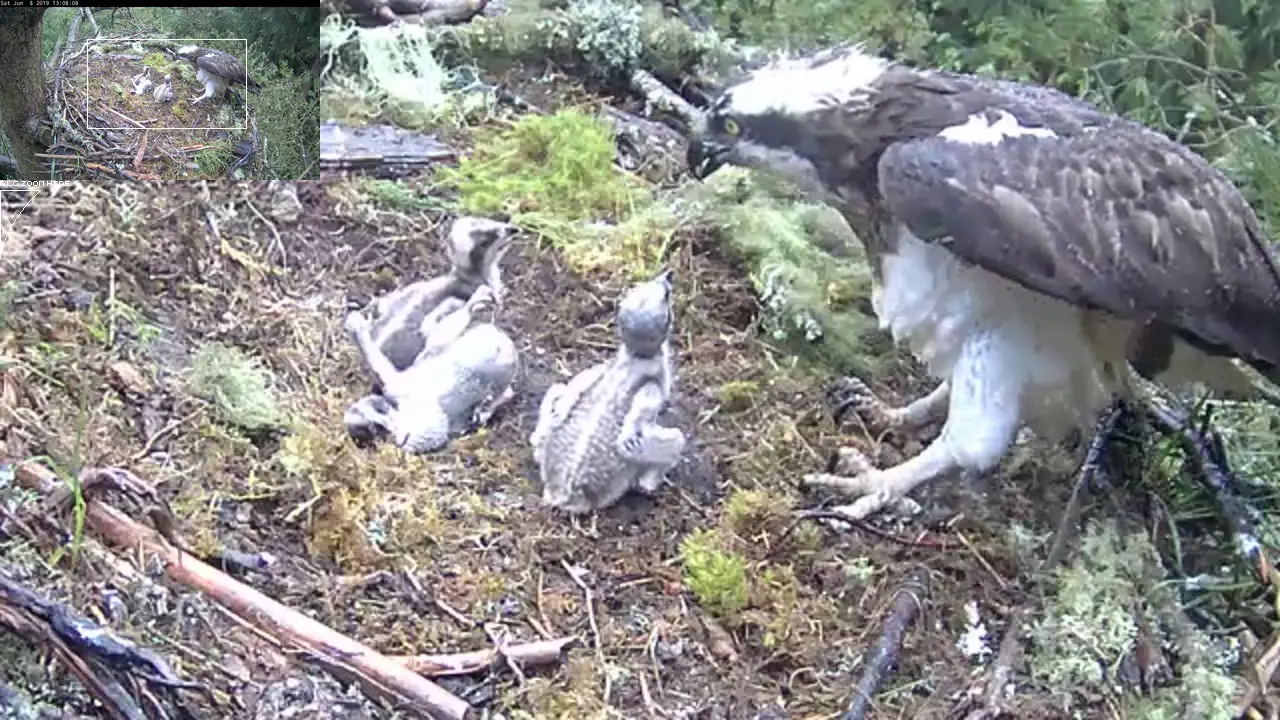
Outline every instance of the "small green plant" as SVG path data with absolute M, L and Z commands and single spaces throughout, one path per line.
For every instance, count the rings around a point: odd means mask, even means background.
M 205 176 L 213 176 L 223 173 L 228 168 L 233 155 L 233 146 L 229 140 L 218 140 L 208 145 L 194 156 L 194 161 L 198 167 L 201 174 Z
M 258 361 L 245 355 L 238 349 L 217 343 L 210 343 L 201 347 L 195 356 L 189 382 L 195 394 L 212 402 L 226 422 L 250 432 L 277 427 L 284 421 L 284 415 L 278 407 L 276 397 L 270 385 L 270 374 Z
M 91 302 L 87 312 L 86 328 L 91 337 L 97 342 L 109 348 L 116 346 L 117 334 L 121 328 L 127 326 L 133 333 L 140 347 L 146 348 L 161 334 L 161 330 L 156 326 L 148 322 L 139 311 L 118 298 L 113 297 L 108 299 L 104 308 L 95 300 Z
M 745 560 L 737 554 L 722 549 L 715 530 L 698 529 L 684 538 L 680 550 L 687 583 L 701 605 L 709 611 L 720 616 L 731 616 L 746 607 L 748 592 Z
M 760 393 L 760 385 L 754 381 L 736 380 L 725 383 L 718 388 L 717 397 L 724 411 L 730 413 L 742 412 L 750 408 Z
M 18 292 L 18 284 L 16 280 L 9 280 L 0 286 L 0 333 L 8 328 L 8 323 L 13 304 Z
M 422 194 L 402 183 L 377 179 L 362 179 L 358 185 L 359 191 L 376 203 L 392 210 L 410 213 L 419 212 L 437 207 L 437 203 L 433 202 Z

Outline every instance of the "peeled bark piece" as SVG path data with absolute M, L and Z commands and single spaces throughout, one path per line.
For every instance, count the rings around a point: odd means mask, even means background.
M 500 651 L 496 648 L 479 651 L 439 655 L 390 656 L 393 660 L 424 676 L 438 677 L 466 675 L 501 665 L 505 658 L 518 665 L 526 667 L 551 664 L 562 660 L 564 652 L 578 643 L 578 637 L 567 637 L 558 639 L 508 645 Z

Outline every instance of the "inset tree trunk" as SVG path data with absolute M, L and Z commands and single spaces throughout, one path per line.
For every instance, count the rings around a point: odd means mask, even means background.
M 36 154 L 44 149 L 37 137 L 39 124 L 45 114 L 45 83 L 41 61 L 41 25 L 45 9 L 7 9 L 0 9 L 0 55 L 5 61 L 5 71 L 0 73 L 0 128 L 12 146 L 21 179 L 34 179 L 39 171 Z

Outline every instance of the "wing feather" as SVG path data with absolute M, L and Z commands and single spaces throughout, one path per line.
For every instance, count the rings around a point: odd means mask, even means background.
M 1125 120 L 1068 137 L 1010 137 L 995 145 L 964 144 L 936 136 L 901 142 L 887 148 L 878 165 L 879 191 L 891 215 L 924 240 L 942 242 L 959 257 L 1024 286 L 1074 304 L 1109 311 L 1122 317 L 1167 322 L 1191 342 L 1215 352 L 1231 351 L 1267 373 L 1280 365 L 1280 274 L 1252 211 L 1232 182 L 1197 155 L 1165 137 Z
M 231 54 L 215 50 L 209 50 L 197 57 L 196 64 L 207 71 L 226 79 L 256 88 L 258 84 L 248 75 L 245 67 L 238 58 Z

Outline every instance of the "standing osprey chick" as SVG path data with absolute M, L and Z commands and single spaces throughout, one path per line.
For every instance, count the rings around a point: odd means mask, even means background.
M 670 398 L 673 371 L 670 347 L 672 272 L 668 270 L 652 280 L 632 288 L 620 301 L 617 318 L 621 343 L 613 360 L 588 368 L 564 383 L 553 384 L 540 403 L 537 423 L 530 439 L 543 484 L 543 502 L 577 515 L 611 506 L 632 488 L 647 494 L 657 491 L 667 471 L 678 463 L 687 441 L 679 429 L 660 426 L 656 419 Z
M 1280 375 L 1280 275 L 1251 209 L 1231 182 L 1198 155 L 1155 131 L 1048 88 L 904 66 L 843 46 L 808 58 L 777 61 L 724 92 L 689 148 L 690 169 L 701 178 L 726 162 L 782 174 L 840 210 L 867 250 L 875 281 L 871 301 L 881 323 L 943 381 L 933 392 L 903 408 L 889 408 L 853 379 L 845 387 L 862 412 L 880 424 L 908 428 L 946 417 L 940 436 L 915 457 L 888 469 L 876 469 L 852 448 L 841 451 L 840 475 L 811 475 L 806 482 L 862 496 L 844 511 L 862 518 L 924 483 L 955 470 L 986 471 L 998 463 L 1024 424 L 1043 437 L 1060 437 L 1073 427 L 1087 427 L 1114 396 L 1132 394 L 1130 371 L 1173 385 L 1202 382 L 1222 392 L 1247 393 L 1254 388 L 1228 357 L 1236 356 L 1274 380 Z
M 193 105 L 214 97 L 221 98 L 231 85 L 238 84 L 245 86 L 252 92 L 258 93 L 260 86 L 249 75 L 243 63 L 233 55 L 222 51 L 191 45 L 177 49 L 178 56 L 189 60 L 196 71 L 196 80 L 205 85 L 205 94 L 190 100 Z
M 175 99 L 175 94 L 172 87 L 171 75 L 166 74 L 162 83 L 156 86 L 153 92 L 153 98 L 158 103 L 162 103 L 171 101 Z

